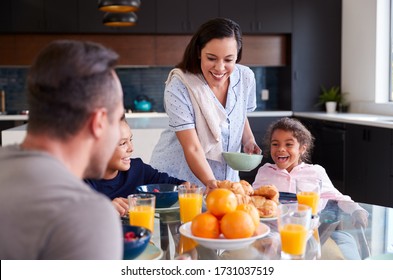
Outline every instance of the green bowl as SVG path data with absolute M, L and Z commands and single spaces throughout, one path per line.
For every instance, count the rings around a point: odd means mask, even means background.
M 256 168 L 261 163 L 263 156 L 261 155 L 253 154 L 249 154 L 237 152 L 223 152 L 222 154 L 226 162 L 232 169 L 240 171 L 250 171 Z

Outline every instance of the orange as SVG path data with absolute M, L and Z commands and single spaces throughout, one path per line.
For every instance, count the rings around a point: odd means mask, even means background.
M 237 206 L 237 200 L 235 194 L 231 191 L 227 189 L 224 189 L 218 188 L 213 190 L 207 195 L 206 202 L 206 206 L 208 211 L 214 215 L 219 219 L 227 213 L 235 210 Z
M 226 238 L 231 239 L 242 238 L 246 238 L 251 237 L 254 233 L 256 228 L 253 220 L 250 215 L 246 212 L 241 210 L 236 210 L 225 214 L 222 218 L 220 222 L 220 227 L 221 231 Z
M 215 216 L 208 212 L 204 212 L 200 214 L 199 214 L 192 220 L 191 225 L 191 231 L 194 236 L 206 238 L 217 238 L 220 234 L 220 228 L 219 221 Z
M 256 228 L 258 228 L 260 223 L 260 218 L 259 213 L 257 209 L 254 205 L 250 204 L 241 204 L 239 205 L 238 205 L 236 210 L 241 210 L 247 212 L 251 217 L 254 223 Z

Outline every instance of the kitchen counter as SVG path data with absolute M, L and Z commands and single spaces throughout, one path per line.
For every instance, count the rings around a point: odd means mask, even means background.
M 0 121 L 27 121 L 28 119 L 28 115 L 12 115 L 0 114 Z
M 345 113 L 338 113 L 330 114 L 319 112 L 294 112 L 293 115 L 295 117 L 299 117 L 315 119 L 329 121 L 337 122 L 354 124 L 386 128 L 393 129 L 393 116 L 367 114 Z

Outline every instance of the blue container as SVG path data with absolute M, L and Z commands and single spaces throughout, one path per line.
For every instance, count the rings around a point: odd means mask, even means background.
M 178 201 L 178 185 L 172 184 L 150 184 L 146 185 L 138 186 L 136 189 L 138 193 L 145 193 L 152 194 L 156 196 L 156 203 L 155 207 L 158 208 L 168 208 L 170 207 Z
M 143 227 L 136 226 L 126 225 L 123 224 L 123 238 L 124 242 L 123 253 L 123 259 L 126 260 L 131 260 L 137 258 L 146 248 L 150 240 L 151 236 L 151 231 Z M 137 238 L 134 239 L 130 241 L 127 241 L 124 237 L 124 235 L 129 232 L 133 232 Z

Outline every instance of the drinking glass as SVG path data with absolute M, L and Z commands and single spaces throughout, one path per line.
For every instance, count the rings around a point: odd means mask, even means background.
M 296 180 L 296 191 L 298 203 L 310 206 L 312 209 L 312 216 L 316 216 L 318 212 L 318 208 L 320 197 L 321 187 L 322 183 L 320 179 L 312 178 L 300 178 Z
M 154 223 L 155 201 L 156 197 L 151 194 L 132 194 L 128 196 L 129 208 L 129 221 L 130 225 L 146 227 L 145 228 L 149 229 L 153 234 L 154 227 Z
M 180 217 L 181 223 L 185 223 L 191 221 L 196 216 L 201 213 L 202 209 L 203 188 L 195 186 L 189 187 L 182 185 L 181 184 L 178 188 L 179 203 L 180 209 Z
M 307 241 L 310 229 L 311 213 L 311 207 L 302 204 L 294 203 L 289 204 L 280 204 L 278 207 L 278 219 L 277 219 L 281 242 L 281 259 L 304 259 L 306 249 Z

